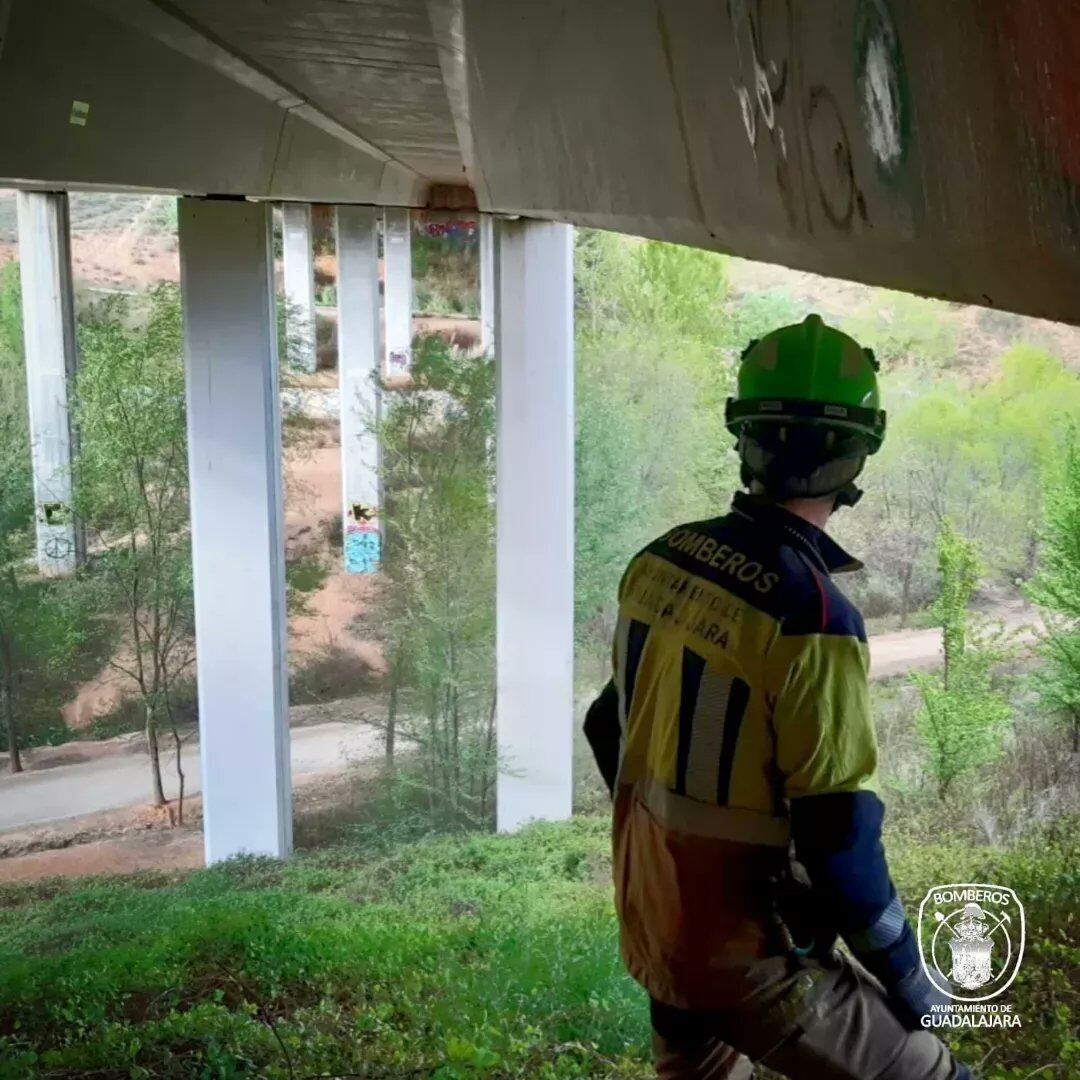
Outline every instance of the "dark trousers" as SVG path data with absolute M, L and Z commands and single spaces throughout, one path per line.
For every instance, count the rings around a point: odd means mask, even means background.
M 893 1015 L 879 985 L 855 963 L 837 954 L 826 967 L 812 960 L 800 961 L 814 977 L 817 1008 L 795 1025 L 778 1023 L 776 1004 L 785 994 L 798 995 L 805 983 L 790 969 L 770 987 L 762 987 L 773 1007 L 757 1012 L 749 1002 L 724 1012 L 691 1012 L 652 1002 L 653 1044 L 658 1080 L 747 1080 L 754 1075 L 753 1063 L 762 1064 L 792 1080 L 972 1080 L 969 1071 L 928 1031 L 908 1032 Z

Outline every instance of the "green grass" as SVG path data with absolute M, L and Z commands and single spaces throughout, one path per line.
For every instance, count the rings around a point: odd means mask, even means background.
M 1 890 L 0 895 L 0 1062 L 0 1076 L 201 1077 L 299 1077 L 350 1072 L 372 1077 L 436 1076 L 442 1079 L 502 1075 L 538 1077 L 645 1076 L 646 1017 L 642 997 L 619 969 L 607 886 L 606 827 L 595 819 L 560 827 L 537 827 L 518 840 L 485 836 L 427 841 L 379 858 L 339 848 L 290 862 L 244 861 L 183 877 L 146 877 Z
M 0 1077 L 242 1077 L 305 1078 L 324 1076 L 475 1078 L 650 1077 L 644 996 L 620 969 L 610 897 L 607 821 L 595 816 L 559 826 L 536 826 L 515 837 L 473 836 L 430 839 L 392 851 L 336 847 L 281 863 L 249 859 L 194 873 L 0 887 Z M 1023 973 L 1011 997 L 1025 1017 L 1024 1028 L 964 1043 L 970 1059 L 992 1054 L 983 1074 L 991 1080 L 1023 1076 L 1039 1065 L 1055 1063 L 1059 1080 L 1079 1068 L 1072 1018 L 1080 983 L 1076 933 L 1078 828 L 1049 832 L 1036 843 L 1005 853 L 924 845 L 893 857 L 901 887 L 915 904 L 928 886 L 974 875 L 1014 887 L 1026 902 L 1033 927 Z

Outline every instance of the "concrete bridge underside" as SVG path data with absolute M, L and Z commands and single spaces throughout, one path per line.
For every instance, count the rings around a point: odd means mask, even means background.
M 97 185 L 300 200 L 418 206 L 457 197 L 443 186 L 470 185 L 481 209 L 592 225 L 723 250 L 814 271 L 1068 321 L 1080 321 L 1076 274 L 1080 260 L 1080 83 L 1074 68 L 1080 45 L 1080 11 L 1057 0 L 904 0 L 575 0 L 560 4 L 488 0 L 7 0 L 0 58 L 0 179 L 69 188 Z

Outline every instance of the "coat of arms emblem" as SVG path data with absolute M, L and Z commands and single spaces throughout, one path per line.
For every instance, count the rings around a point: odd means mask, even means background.
M 922 902 L 919 913 L 919 936 L 924 968 L 932 981 L 949 996 L 961 1001 L 985 1001 L 1000 994 L 1015 978 L 1023 952 L 1025 928 L 1023 907 L 1013 890 L 998 886 L 975 884 L 958 884 L 932 888 Z
M 984 910 L 976 903 L 965 904 L 961 918 L 956 920 L 948 946 L 952 955 L 952 969 L 950 976 L 952 981 L 967 990 L 975 990 L 989 982 L 992 976 L 991 965 L 991 956 L 994 944 Z

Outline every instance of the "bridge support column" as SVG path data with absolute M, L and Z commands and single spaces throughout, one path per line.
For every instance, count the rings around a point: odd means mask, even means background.
M 479 276 L 479 298 L 481 329 L 481 348 L 485 354 L 489 355 L 494 351 L 495 335 L 495 275 L 494 220 L 490 214 L 480 214 L 479 219 L 478 248 Z
M 378 260 L 378 215 L 373 207 L 341 205 L 336 210 L 338 273 L 338 340 L 345 570 L 355 573 L 373 573 L 381 557 L 379 451 L 377 438 L 369 426 L 378 415 L 379 400 L 377 382 L 380 360 L 380 314 Z
M 532 819 L 566 819 L 572 812 L 574 489 L 572 229 L 562 224 L 523 220 L 498 223 L 496 280 L 497 312 L 497 716 L 500 765 L 497 812 L 499 830 L 513 830 Z
M 408 375 L 412 362 L 412 324 L 413 290 L 411 247 L 411 212 L 406 208 L 386 208 L 384 214 L 384 246 L 385 374 L 391 376 Z
M 72 573 L 85 556 L 84 537 L 73 516 L 71 469 L 74 439 L 69 413 L 69 386 L 74 380 L 77 365 L 70 258 L 68 200 L 65 192 L 17 192 L 17 212 L 23 325 L 33 473 L 38 567 L 43 576 L 59 576 Z
M 292 834 L 287 688 L 280 412 L 271 237 L 271 210 L 267 204 L 182 198 L 178 209 L 183 298 L 201 756 L 206 861 L 212 863 L 243 852 L 281 857 L 290 851 Z
M 316 324 L 311 206 L 305 203 L 283 203 L 282 208 L 282 239 L 284 294 L 286 302 L 286 338 L 289 350 L 289 359 L 303 370 L 313 373 L 316 369 Z

